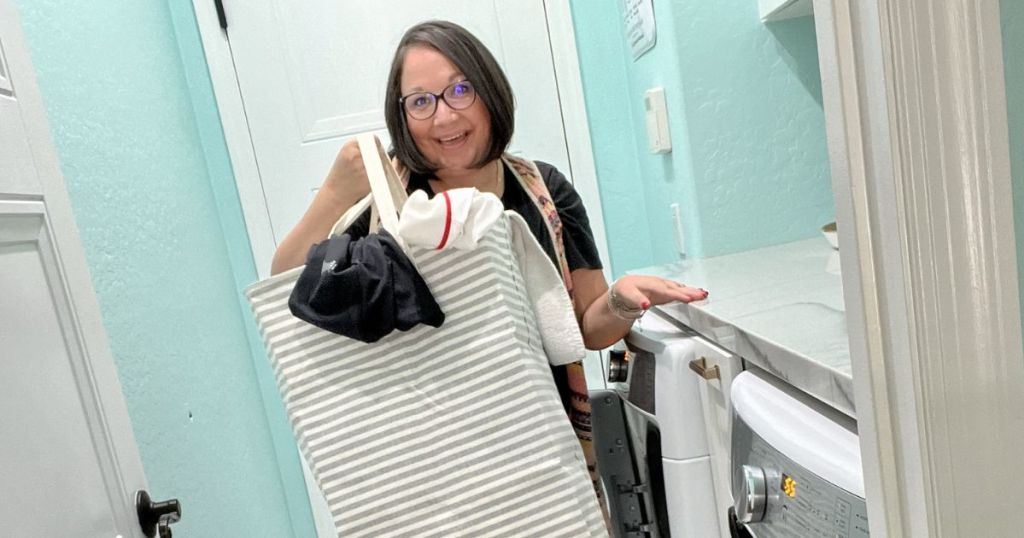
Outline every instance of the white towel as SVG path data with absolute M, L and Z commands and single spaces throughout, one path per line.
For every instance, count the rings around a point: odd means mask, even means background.
M 561 279 L 560 273 L 553 264 L 530 230 L 528 224 L 517 214 L 508 210 L 512 231 L 512 245 L 538 325 L 544 349 L 551 364 L 562 365 L 580 361 L 584 359 L 586 352 L 572 303 Z

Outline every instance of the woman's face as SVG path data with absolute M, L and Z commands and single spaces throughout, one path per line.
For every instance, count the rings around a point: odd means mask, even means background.
M 438 99 L 435 114 L 429 118 L 420 120 L 404 115 L 412 138 L 420 152 L 439 170 L 470 169 L 486 155 L 491 141 L 491 125 L 489 113 L 478 94 L 475 100 L 467 109 L 454 110 L 442 99 Z M 448 59 L 435 49 L 427 46 L 413 46 L 406 52 L 402 69 L 401 92 L 403 96 L 418 92 L 442 93 L 449 85 L 467 79 Z

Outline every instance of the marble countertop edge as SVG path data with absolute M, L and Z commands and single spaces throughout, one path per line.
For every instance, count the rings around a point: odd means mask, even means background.
M 632 271 L 628 274 L 651 274 L 710 289 L 711 299 L 688 304 L 674 303 L 655 307 L 659 314 L 691 328 L 704 337 L 848 416 L 855 417 L 851 368 L 840 277 L 835 269 L 837 254 L 820 238 L 701 260 L 692 260 Z

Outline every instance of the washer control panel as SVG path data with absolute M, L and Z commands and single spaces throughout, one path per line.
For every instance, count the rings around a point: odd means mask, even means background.
M 866 504 L 864 499 L 823 480 L 818 476 L 795 463 L 762 439 L 738 417 L 734 416 L 732 439 L 732 490 L 738 524 L 744 525 L 759 538 L 863 538 L 869 536 Z

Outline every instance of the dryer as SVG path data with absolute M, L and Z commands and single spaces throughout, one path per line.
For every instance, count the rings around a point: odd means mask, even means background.
M 591 395 L 594 406 L 595 441 L 617 536 L 630 537 L 721 538 L 725 517 L 716 500 L 711 460 L 699 388 L 700 378 L 691 371 L 690 363 L 699 354 L 707 354 L 714 346 L 694 333 L 669 322 L 650 312 L 636 325 L 627 340 L 629 352 L 628 365 L 612 359 L 610 391 Z

